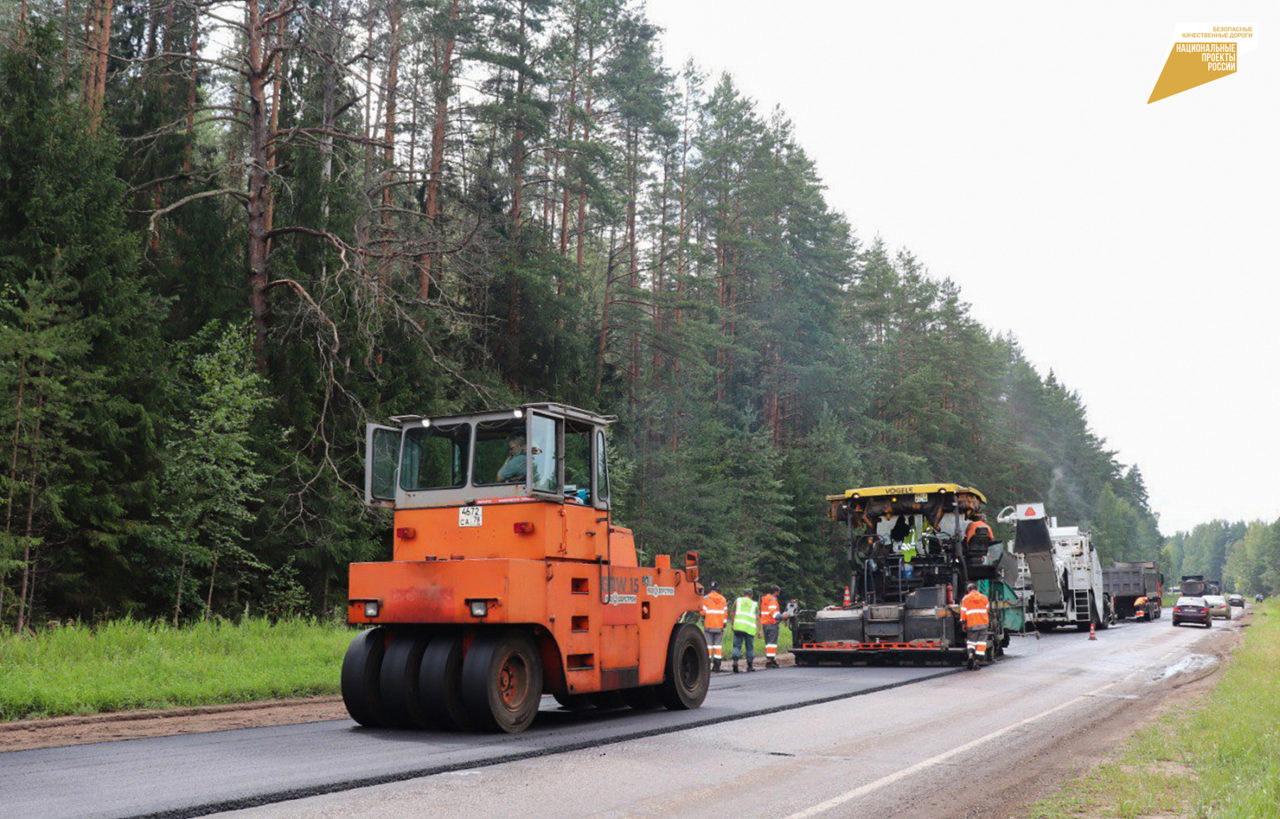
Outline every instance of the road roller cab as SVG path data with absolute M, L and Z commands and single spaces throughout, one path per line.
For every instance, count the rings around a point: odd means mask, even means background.
M 697 708 L 706 694 L 708 675 L 705 641 L 695 623 L 700 604 L 696 553 L 687 553 L 684 567 L 672 567 L 670 556 L 658 555 L 652 567 L 640 567 L 631 530 L 612 524 L 605 430 L 614 419 L 559 404 L 543 403 L 496 411 L 445 417 L 398 416 L 391 425 L 369 425 L 366 435 L 366 502 L 394 510 L 392 560 L 350 565 L 348 621 L 373 627 L 358 634 L 344 660 L 341 690 L 351 716 L 365 726 L 522 730 L 532 722 L 544 691 L 569 708 L 627 704 L 637 707 Z

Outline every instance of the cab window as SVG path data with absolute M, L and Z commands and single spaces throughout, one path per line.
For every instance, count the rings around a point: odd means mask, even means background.
M 558 450 L 557 431 L 557 420 L 536 414 L 530 418 L 530 439 L 527 453 L 532 465 L 532 489 L 558 493 L 559 479 L 557 461 Z
M 437 489 L 465 487 L 471 426 L 465 422 L 444 426 L 418 427 L 411 428 L 406 432 L 401 463 L 401 488 L 409 492 Z
M 585 504 L 592 504 L 591 483 L 592 469 L 591 454 L 593 426 L 577 424 L 567 421 L 565 425 L 564 445 L 565 449 L 564 459 L 565 463 L 564 492 L 567 499 Z
M 519 419 L 481 422 L 476 425 L 475 455 L 472 481 L 476 486 L 506 484 L 524 484 L 526 476 L 529 450 L 524 421 Z
M 597 430 L 596 484 L 597 488 L 597 505 L 607 503 L 609 499 L 608 469 L 606 463 L 606 457 L 605 436 L 603 430 Z

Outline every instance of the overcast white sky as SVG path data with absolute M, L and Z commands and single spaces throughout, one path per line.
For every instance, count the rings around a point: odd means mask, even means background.
M 689 56 L 714 76 L 728 70 L 744 92 L 768 108 L 781 104 L 828 185 L 828 201 L 847 215 L 864 243 L 879 234 L 893 247 L 908 247 L 937 275 L 955 279 L 979 320 L 996 331 L 1012 330 L 1042 373 L 1052 369 L 1085 400 L 1093 428 L 1125 462 L 1140 465 L 1165 534 L 1214 518 L 1280 518 L 1280 345 L 1275 338 L 1280 309 L 1280 29 L 1277 3 L 1003 3 L 710 0 L 648 0 L 649 17 L 664 29 L 665 59 L 676 68 Z M 1171 47 L 1174 25 L 1183 22 L 1254 22 L 1258 46 L 1240 57 L 1238 73 L 1149 105 L 1147 99 Z

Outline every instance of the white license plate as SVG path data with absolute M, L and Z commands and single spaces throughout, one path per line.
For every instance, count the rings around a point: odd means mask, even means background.
M 478 506 L 465 506 L 459 508 L 458 526 L 463 527 L 480 527 L 482 524 L 482 507 Z

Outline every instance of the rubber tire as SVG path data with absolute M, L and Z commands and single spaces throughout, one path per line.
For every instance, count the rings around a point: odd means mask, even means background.
M 590 694 L 553 694 L 553 697 L 565 710 L 577 712 L 592 708 L 595 704 Z
M 710 675 L 705 638 L 701 630 L 695 625 L 684 623 L 676 626 L 669 642 L 663 683 L 658 687 L 663 705 L 672 710 L 686 710 L 699 707 L 705 699 L 709 686 Z
M 654 709 L 662 705 L 662 701 L 658 686 L 642 686 L 635 688 L 625 689 L 620 692 L 622 698 L 626 705 L 635 710 L 645 711 Z
M 420 631 L 409 630 L 395 633 L 385 650 L 380 673 L 380 693 L 388 725 L 395 728 L 416 729 L 433 727 L 433 723 L 427 713 L 420 691 L 420 672 L 422 659 L 428 644 L 428 636 Z
M 351 642 L 344 657 L 341 671 L 340 684 L 344 704 L 351 718 L 362 726 L 374 728 L 388 725 L 387 715 L 381 698 L 380 683 L 380 671 L 384 653 L 386 631 L 380 627 L 360 632 Z
M 481 632 L 475 639 L 464 657 L 461 677 L 463 703 L 472 721 L 484 730 L 522 733 L 534 720 L 541 700 L 543 681 L 541 659 L 535 642 L 530 634 L 521 630 L 511 629 L 499 632 Z M 509 666 L 524 666 L 523 680 L 517 673 L 513 700 L 505 699 L 501 686 L 501 674 Z
M 463 661 L 463 648 L 461 636 L 455 633 L 436 634 L 428 643 L 420 664 L 419 673 L 419 695 L 428 721 L 435 727 L 447 730 L 472 731 L 475 727 L 465 707 L 462 696 L 461 676 Z

